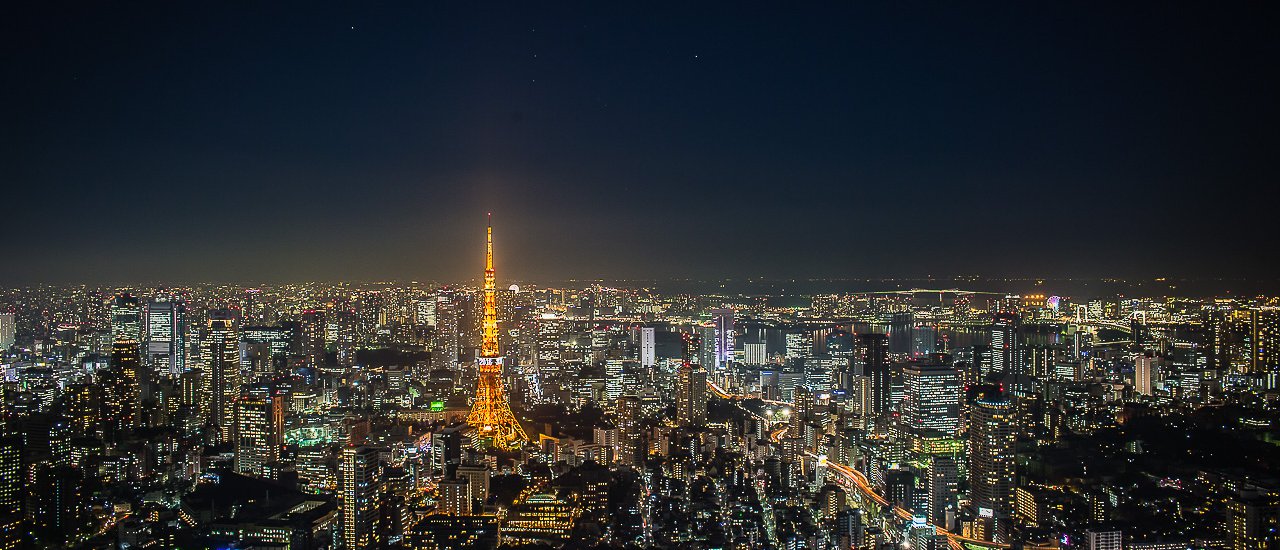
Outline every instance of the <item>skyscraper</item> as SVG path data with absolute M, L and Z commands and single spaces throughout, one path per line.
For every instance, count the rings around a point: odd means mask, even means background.
M 240 392 L 240 362 L 238 341 L 237 318 L 232 310 L 216 310 L 209 312 L 206 337 L 207 345 L 205 358 L 209 375 L 210 408 L 211 422 L 219 438 L 224 442 L 231 440 L 235 413 L 233 405 Z
M 23 486 L 24 470 L 22 462 L 22 441 L 19 436 L 0 433 L 0 549 L 7 550 L 18 548 L 21 543 L 24 519 L 23 504 L 26 496 Z
M 647 372 L 656 366 L 656 339 L 655 328 L 651 327 L 641 327 L 639 330 L 639 338 L 640 360 L 641 368 Z
M 714 337 L 714 368 L 718 370 L 726 368 L 732 362 L 734 354 L 734 311 L 730 307 L 711 310 L 715 330 Z M 707 368 L 712 368 L 712 365 L 703 365 Z
M 438 485 L 438 495 L 436 513 L 454 516 L 468 515 L 472 514 L 472 502 L 469 478 L 454 477 L 441 480 Z
M 322 310 L 309 309 L 302 312 L 299 330 L 299 351 L 304 356 L 306 367 L 315 368 L 322 366 L 325 358 L 325 335 L 326 329 L 325 316 Z
M 431 360 L 435 369 L 454 369 L 457 363 L 460 352 L 459 326 L 460 318 L 459 305 L 456 300 L 454 291 L 447 287 L 443 287 L 436 293 L 435 314 L 436 323 L 434 328 Z
M 871 404 L 870 417 L 875 418 L 887 413 L 890 409 L 890 366 L 888 360 L 888 338 L 885 334 L 867 333 L 857 335 L 855 355 L 855 368 L 861 368 L 864 375 L 870 378 L 871 384 Z
M 13 313 L 5 312 L 0 312 L 0 351 L 6 350 L 12 346 L 15 342 L 16 330 L 15 317 Z
M 476 363 L 478 377 L 476 393 L 466 422 L 477 429 L 476 437 L 482 444 L 502 448 L 517 448 L 529 439 L 511 410 L 501 377 L 503 362 L 499 347 L 495 297 L 496 283 L 493 262 L 492 229 L 491 222 L 487 230 L 486 251 L 486 268 L 484 274 L 484 304 L 481 353 Z
M 991 347 L 992 369 L 995 373 L 1006 374 L 1023 374 L 1023 360 L 1022 351 L 1018 336 L 1020 323 L 1020 315 L 1016 312 L 1002 311 L 994 315 L 991 330 Z
M 186 311 L 185 304 L 177 301 L 149 301 L 145 311 L 146 339 L 145 343 L 147 364 L 158 377 L 176 378 L 186 370 L 186 329 L 185 325 Z
M 1153 394 L 1153 383 L 1156 373 L 1155 359 L 1148 354 L 1140 354 L 1135 358 L 1134 373 L 1134 392 L 1140 395 L 1149 396 Z
M 379 498 L 383 484 L 382 467 L 377 449 L 368 446 L 342 448 L 339 473 L 341 508 L 341 526 L 340 539 L 344 550 L 360 550 L 380 547 L 383 538 L 376 528 L 379 518 Z
M 135 340 L 118 340 L 113 343 L 110 367 L 103 374 L 102 383 L 106 397 L 103 402 L 104 423 L 114 433 L 135 427 L 139 419 L 140 410 L 142 366 L 139 351 L 139 343 Z
M 1007 542 L 1008 530 L 1013 510 L 1016 467 L 1015 444 L 1015 407 L 1008 398 L 983 396 L 976 400 L 972 406 L 969 436 L 969 451 L 970 503 L 977 538 L 998 542 Z
M 956 436 L 960 427 L 960 403 L 963 390 L 959 373 L 955 368 L 948 365 L 912 362 L 905 365 L 903 369 L 904 390 L 903 415 L 907 427 L 917 433 L 929 431 L 943 432 L 948 436 Z
M 272 394 L 268 386 L 255 386 L 247 388 L 235 403 L 234 466 L 237 473 L 258 477 L 264 476 L 264 467 L 278 461 L 283 440 L 284 410 L 282 397 Z
M 705 424 L 707 415 L 707 372 L 703 369 L 686 362 L 677 370 L 677 420 L 680 425 L 700 427 Z
M 138 298 L 126 293 L 117 296 L 113 301 L 111 309 L 111 332 L 114 340 L 132 340 L 143 341 L 142 316 L 142 309 Z

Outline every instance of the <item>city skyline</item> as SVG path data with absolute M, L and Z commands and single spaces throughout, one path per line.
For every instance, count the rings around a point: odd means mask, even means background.
M 477 212 L 495 211 L 508 227 L 512 279 L 983 276 L 1070 277 L 1268 277 L 1265 203 L 1206 190 L 1224 188 L 1247 195 L 1276 177 L 1266 152 L 1276 148 L 1275 71 L 1265 70 L 1277 49 L 1264 23 L 1273 7 L 1255 5 L 1210 12 L 1178 6 L 848 7 L 797 13 L 662 6 L 617 11 L 599 6 L 390 7 L 364 11 L 315 4 L 308 10 L 181 5 L 60 10 L 32 3 L 15 8 L 4 43 L 15 79 L 1 91 L 6 119 L 0 176 L 10 185 L 11 252 L 25 259 L 0 274 L 3 283 L 163 280 L 463 280 L 475 251 L 465 229 Z
M 1280 9 L 1269 3 L 939 3 L 320 3 L 14 4 L 0 21 L 0 182 L 4 182 L 0 268 L 0 550 L 1280 550 L 1280 291 L 1268 193 L 1278 169 Z

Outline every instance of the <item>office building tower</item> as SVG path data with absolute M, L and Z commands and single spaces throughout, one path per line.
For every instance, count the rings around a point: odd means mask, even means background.
M 282 373 L 287 373 L 289 354 L 295 338 L 295 325 L 286 325 L 282 326 L 246 326 L 240 332 L 244 350 L 242 354 L 242 372 L 249 372 L 257 381 L 267 381 Z
M 951 522 L 949 518 L 956 512 L 955 507 L 959 490 L 959 463 L 954 457 L 943 455 L 936 455 L 929 458 L 929 462 L 926 479 L 928 496 L 926 513 L 930 522 L 936 525 L 949 526 Z
M 455 516 L 468 515 L 472 514 L 472 504 L 470 484 L 468 478 L 455 477 L 441 480 L 438 485 L 437 513 Z
M 35 467 L 30 495 L 31 509 L 28 516 L 31 520 L 31 531 L 41 547 L 71 547 L 71 542 L 79 538 L 89 519 L 88 514 L 89 510 L 84 472 L 79 468 L 66 465 L 51 465 L 47 463 Z
M 341 452 L 339 470 L 339 482 L 341 503 L 339 536 L 341 547 L 347 550 L 359 550 L 380 548 L 385 539 L 376 528 L 379 521 L 379 503 L 383 482 L 382 467 L 377 449 L 369 446 L 344 447 Z
M 26 492 L 23 486 L 24 472 L 22 453 L 23 445 L 21 437 L 14 435 L 0 435 L 0 550 L 12 550 L 20 547 L 24 533 Z
M 1280 371 L 1280 308 L 1274 307 L 1262 307 L 1250 311 L 1250 366 L 1249 371 L 1254 374 L 1273 373 Z
M 705 369 L 713 369 L 716 362 L 716 327 L 712 324 L 706 324 L 695 327 L 696 331 L 696 344 L 694 364 L 700 366 Z
M 992 368 L 994 372 L 1002 374 L 1023 374 L 1023 353 L 1019 339 L 1020 317 L 1017 312 L 1005 312 L 995 313 L 991 329 L 991 344 L 990 348 Z
M 903 404 L 903 417 L 907 428 L 917 433 L 940 432 L 950 437 L 957 435 L 960 428 L 960 406 L 963 390 L 960 373 L 953 367 L 948 365 L 911 362 L 903 366 L 904 399 Z
M 1134 392 L 1139 395 L 1146 396 L 1151 396 L 1153 392 L 1157 368 L 1154 358 L 1147 354 L 1140 354 L 1135 358 L 1134 373 Z
M 855 368 L 860 368 L 863 374 L 871 379 L 871 417 L 878 417 L 890 411 L 890 365 L 888 359 L 888 336 L 881 334 L 867 333 L 858 335 L 855 353 Z
M 234 418 L 234 402 L 240 393 L 240 363 L 237 318 L 232 310 L 216 310 L 209 312 L 207 327 L 205 357 L 209 383 L 209 405 L 210 423 L 213 427 L 218 438 L 225 442 L 231 441 Z
M 234 467 L 237 473 L 257 477 L 263 477 L 268 467 L 279 461 L 281 448 L 283 444 L 284 412 L 283 397 L 272 394 L 269 388 L 264 386 L 250 387 L 235 401 Z
M 113 343 L 110 367 L 102 373 L 102 385 L 105 398 L 103 402 L 103 422 L 114 435 L 123 430 L 136 427 L 139 420 L 143 369 L 139 352 L 139 343 L 135 340 L 118 340 Z
M 313 369 L 324 365 L 326 346 L 326 323 L 324 311 L 312 309 L 304 310 L 300 318 L 298 343 L 299 347 L 298 351 L 304 358 L 305 365 Z
M 641 403 L 639 397 L 635 395 L 624 395 L 619 398 L 617 407 L 619 448 L 619 461 L 624 465 L 634 465 L 640 462 L 639 454 L 641 441 Z
M 686 362 L 677 370 L 677 420 L 680 425 L 700 427 L 705 424 L 707 416 L 708 389 L 706 381 L 707 372 L 703 369 Z
M 1226 531 L 1229 537 L 1229 549 L 1234 550 L 1271 550 L 1276 547 L 1280 530 L 1280 497 L 1273 492 L 1250 493 L 1233 495 L 1226 501 Z
M 862 548 L 865 543 L 865 527 L 861 508 L 849 508 L 837 513 L 834 539 L 837 548 L 841 550 L 852 550 Z
M 457 478 L 467 480 L 469 491 L 466 510 L 470 513 L 475 511 L 482 507 L 489 494 L 491 474 L 488 464 L 461 464 L 456 469 L 455 474 Z
M 447 287 L 439 289 L 436 295 L 435 314 L 436 322 L 432 339 L 431 360 L 434 369 L 445 369 L 452 370 L 456 369 L 460 353 L 460 304 L 454 291 Z
M 113 300 L 111 310 L 111 332 L 114 340 L 126 340 L 143 341 L 142 308 L 138 299 L 126 293 L 118 296 Z
M 744 344 L 744 353 L 743 362 L 749 365 L 763 365 L 768 362 L 767 345 L 762 342 L 757 343 L 749 342 Z
M 16 325 L 14 313 L 0 312 L 0 351 L 7 350 L 15 344 L 16 340 Z
M 651 327 L 640 327 L 639 332 L 640 367 L 645 371 L 649 373 L 656 365 L 656 339 L 655 328 Z
M 145 344 L 146 362 L 157 378 L 177 378 L 181 373 L 186 371 L 186 308 L 184 303 L 176 301 L 153 301 L 148 302 L 145 313 L 146 337 Z
M 713 367 L 717 370 L 727 368 L 734 358 L 734 311 L 730 308 L 719 308 L 711 310 L 712 320 L 714 327 L 714 336 L 713 357 L 714 365 L 703 365 L 709 369 Z
M 1012 520 L 1016 469 L 1015 442 L 1016 429 L 1014 404 L 1008 398 L 985 396 L 976 399 L 970 410 L 969 451 L 970 504 L 977 538 L 997 542 L 1007 542 L 1009 524 Z

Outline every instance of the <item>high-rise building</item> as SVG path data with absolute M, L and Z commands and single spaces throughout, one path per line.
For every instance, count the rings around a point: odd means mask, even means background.
M 300 319 L 298 344 L 300 353 L 304 358 L 307 367 L 316 368 L 323 365 L 325 359 L 326 343 L 326 326 L 324 311 L 313 309 L 304 310 Z
M 1140 395 L 1149 396 L 1153 394 L 1153 381 L 1155 378 L 1157 369 L 1154 358 L 1147 354 L 1140 354 L 1135 358 L 1134 373 L 1134 392 Z
M 281 326 L 246 326 L 240 332 L 244 350 L 242 354 L 242 372 L 249 372 L 258 381 L 270 380 L 282 371 L 286 370 L 290 351 L 293 345 L 295 333 L 295 325 L 289 324 Z
M 113 433 L 136 426 L 140 416 L 141 386 L 143 370 L 139 353 L 139 343 L 135 340 L 117 340 L 113 343 L 110 367 L 103 372 L 102 383 L 105 396 L 103 403 L 103 420 Z
M 970 408 L 969 449 L 970 506 L 974 518 L 975 532 L 978 538 L 998 542 L 1007 542 L 1009 525 L 1012 521 L 1016 468 L 1016 413 L 1014 405 L 1008 398 L 984 396 L 977 399 Z
M 1250 372 L 1254 373 L 1275 372 L 1280 371 L 1280 308 L 1274 307 L 1265 307 L 1251 310 L 1250 329 Z
M 1276 547 L 1277 535 L 1280 531 L 1280 499 L 1274 493 L 1236 495 L 1227 500 L 1227 531 L 1230 536 L 1230 550 L 1270 550 Z
M 24 532 L 24 504 L 26 493 L 23 486 L 24 474 L 21 438 L 15 435 L 0 435 L 0 550 L 13 550 L 20 547 Z
M 209 383 L 210 422 L 221 441 L 231 441 L 234 422 L 234 402 L 240 393 L 240 364 L 237 319 L 233 311 L 229 310 L 210 311 L 207 327 L 205 357 Z
M 145 334 L 146 362 L 157 377 L 177 378 L 186 368 L 186 308 L 184 303 L 177 301 L 153 301 L 148 302 L 145 313 Z
M 15 344 L 16 338 L 16 328 L 15 317 L 13 313 L 4 312 L 0 312 L 0 351 L 7 350 Z
M 379 498 L 382 492 L 383 476 L 378 449 L 367 446 L 342 448 L 339 470 L 339 481 L 341 505 L 340 524 L 341 528 L 340 535 L 341 547 L 347 550 L 358 550 L 380 548 L 385 538 L 376 529 L 379 519 Z
M 459 304 L 454 291 L 447 287 L 443 287 L 437 292 L 435 300 L 435 317 L 436 321 L 434 329 L 431 360 L 434 369 L 455 369 L 460 355 L 460 317 Z
M 264 476 L 266 468 L 280 459 L 280 452 L 283 441 L 284 410 L 282 397 L 271 393 L 270 388 L 265 386 L 246 387 L 246 391 L 235 401 L 234 467 L 237 473 L 258 477 Z
M 749 342 L 744 344 L 744 353 L 743 362 L 749 365 L 762 365 L 766 364 L 768 360 L 767 349 L 767 344 L 763 342 Z
M 931 522 L 937 525 L 949 525 L 948 514 L 956 511 L 954 507 L 958 495 L 959 483 L 959 465 L 956 459 L 950 456 L 942 455 L 930 456 L 926 480 L 928 497 L 926 514 Z
M 476 438 L 481 445 L 503 448 L 517 448 L 527 441 L 528 437 L 511 410 L 502 381 L 503 358 L 499 347 L 495 297 L 496 285 L 493 257 L 492 223 L 487 228 L 486 251 L 486 268 L 484 274 L 484 303 L 481 351 L 476 363 L 478 377 L 476 391 L 467 423 L 476 428 Z
M 1020 315 L 1015 312 L 1002 311 L 994 314 L 991 329 L 991 353 L 992 371 L 1003 374 L 1023 374 L 1023 357 L 1021 345 L 1019 339 Z
M 709 323 L 695 327 L 696 331 L 696 357 L 695 364 L 705 369 L 714 369 L 717 360 L 716 351 L 716 328 L 714 324 Z
M 639 338 L 640 362 L 641 368 L 647 372 L 653 369 L 656 365 L 656 335 L 654 327 L 641 327 L 639 330 Z
M 461 464 L 456 469 L 455 476 L 468 482 L 468 488 L 467 505 L 464 509 L 469 513 L 475 511 L 478 506 L 482 506 L 489 494 L 491 473 L 487 464 Z
M 941 432 L 951 436 L 957 435 L 960 428 L 960 405 L 963 388 L 959 372 L 953 367 L 948 365 L 912 362 L 905 365 L 903 369 L 904 392 L 903 415 L 906 426 L 917 433 L 932 431 Z
M 641 427 L 641 401 L 636 395 L 622 395 L 618 401 L 617 411 L 618 421 L 619 451 L 618 456 L 621 463 L 625 465 L 634 465 L 639 463 L 638 453 L 640 449 Z
M 114 340 L 126 340 L 143 341 L 142 307 L 137 297 L 125 293 L 116 297 L 113 301 L 111 309 L 111 332 Z
M 441 480 L 438 484 L 438 495 L 436 512 L 453 516 L 468 515 L 472 514 L 472 499 L 469 478 L 454 477 Z
M 735 337 L 734 326 L 734 311 L 730 308 L 720 308 L 711 310 L 714 327 L 714 368 L 718 370 L 725 369 L 732 362 L 734 355 L 734 341 Z M 713 365 L 704 365 L 704 367 L 710 369 Z
M 703 369 L 686 362 L 677 370 L 677 422 L 683 426 L 701 426 L 705 424 L 707 416 L 708 389 L 707 384 L 707 372 Z
M 32 519 L 32 533 L 42 546 L 67 547 L 79 537 L 88 520 L 88 507 L 84 472 L 79 468 L 66 465 L 52 465 L 45 463 L 34 468 L 34 485 L 31 489 L 31 513 L 27 515 Z
M 869 333 L 857 335 L 857 344 L 855 352 L 855 368 L 860 368 L 865 376 L 869 377 L 871 382 L 871 405 L 870 416 L 874 418 L 886 414 L 890 409 L 891 396 L 890 379 L 890 365 L 888 359 L 888 338 L 885 334 Z

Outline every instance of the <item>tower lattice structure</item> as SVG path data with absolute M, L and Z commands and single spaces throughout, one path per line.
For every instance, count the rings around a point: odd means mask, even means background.
M 484 275 L 484 309 L 482 329 L 483 337 L 480 356 L 477 361 L 478 380 L 475 397 L 466 422 L 477 429 L 477 439 L 498 448 L 517 448 L 529 438 L 511 411 L 502 381 L 502 358 L 499 350 L 496 305 L 495 271 L 493 265 L 492 230 L 491 217 L 487 232 L 486 255 L 486 267 Z

